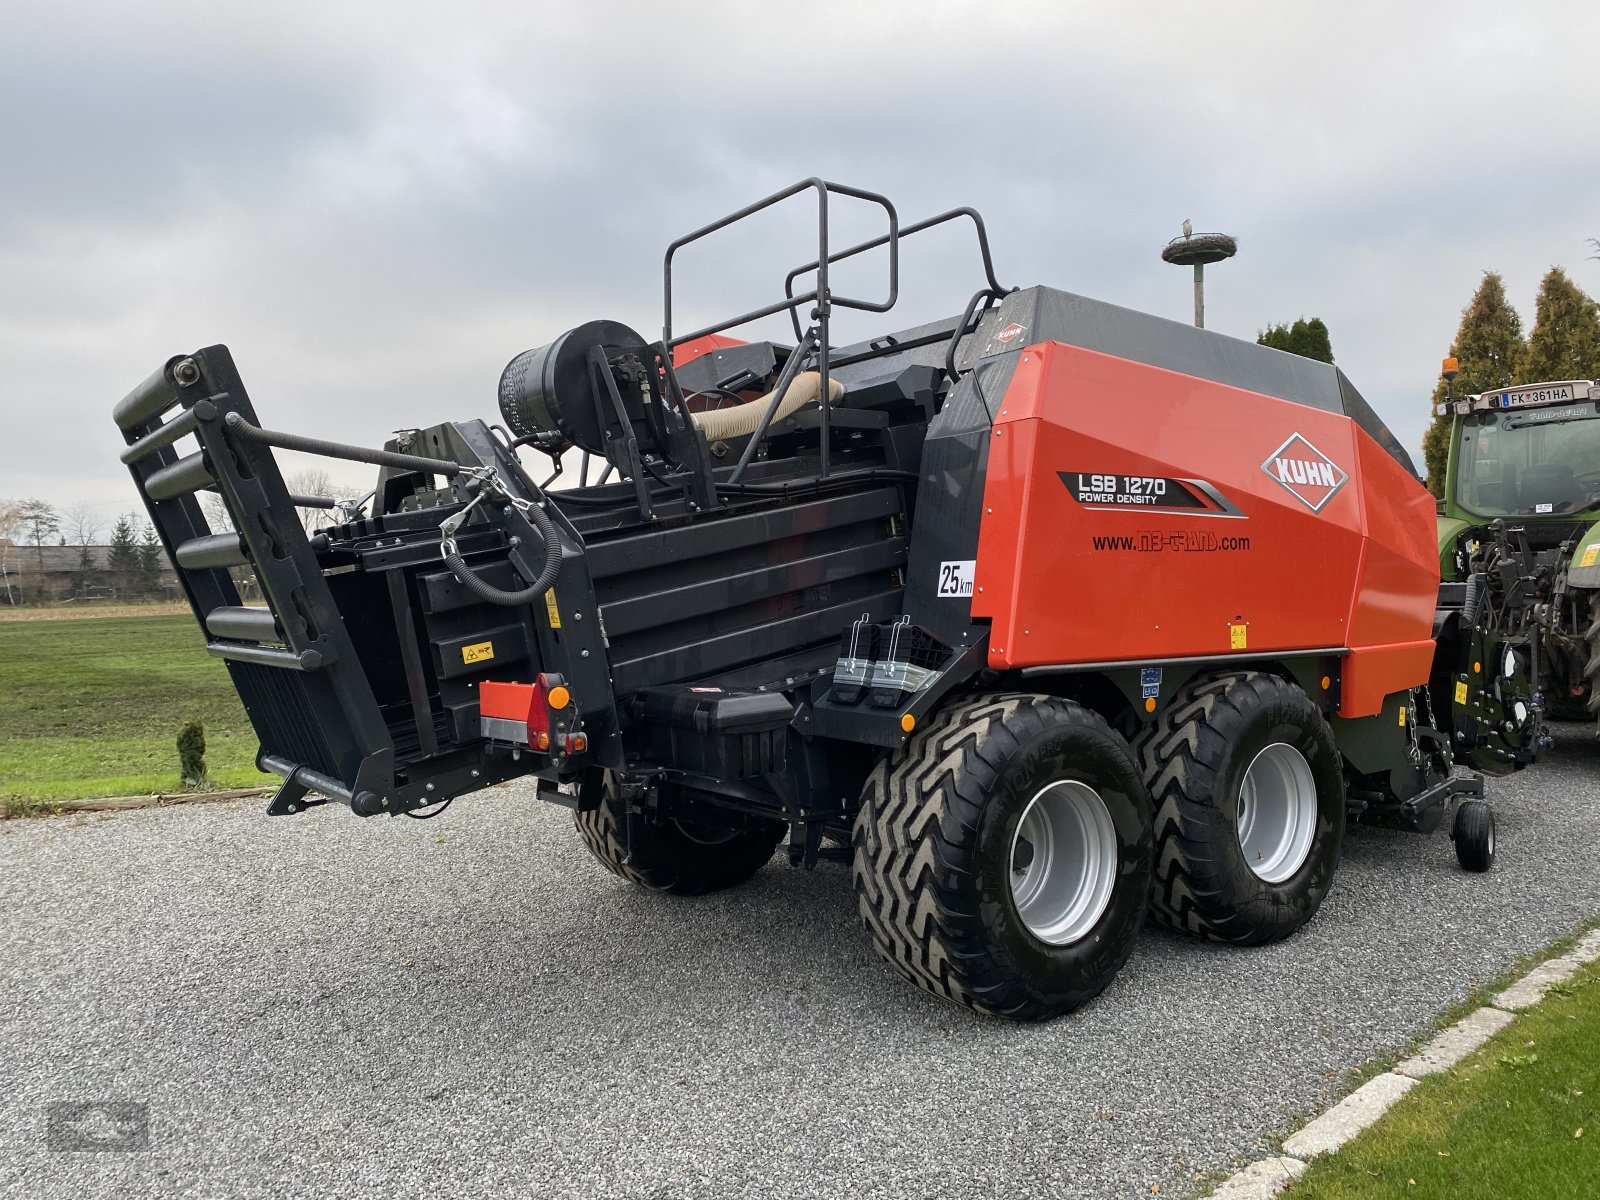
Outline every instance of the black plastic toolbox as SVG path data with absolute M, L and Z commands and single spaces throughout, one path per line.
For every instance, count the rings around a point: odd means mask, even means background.
M 727 779 L 750 778 L 784 771 L 788 728 L 794 716 L 793 705 L 780 694 L 735 692 L 710 687 L 645 688 L 635 695 L 629 707 L 640 736 L 640 753 L 652 763 L 688 772 Z

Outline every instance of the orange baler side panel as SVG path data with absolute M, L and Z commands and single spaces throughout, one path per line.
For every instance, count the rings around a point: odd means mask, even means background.
M 1409 591 L 1393 622 L 1379 619 L 1395 607 L 1387 601 L 1370 610 L 1356 601 L 1366 545 L 1358 429 L 1344 416 L 1059 343 L 1043 343 L 1024 350 L 992 429 L 976 566 L 973 614 L 991 619 L 990 665 L 999 668 L 1065 663 L 1143 660 L 1372 645 L 1351 636 L 1352 613 L 1368 620 L 1380 644 L 1413 642 L 1431 635 L 1431 606 L 1423 624 Z M 1174 489 L 1203 495 L 1207 484 L 1220 503 L 1185 511 L 1081 503 L 1071 481 L 1085 474 L 1167 480 Z M 1280 449 L 1288 459 L 1324 461 L 1336 487 L 1281 482 L 1263 467 Z M 1385 561 L 1375 568 L 1379 579 L 1405 592 L 1408 568 Z
M 1380 712 L 1387 694 L 1426 682 L 1433 658 L 1432 625 L 1437 602 L 1439 580 L 1434 499 L 1375 441 L 1358 427 L 1354 432 L 1367 545 L 1352 601 L 1350 645 L 1355 649 L 1343 672 L 1340 715 L 1347 717 L 1366 716 Z
M 1426 640 L 1352 649 L 1342 663 L 1339 716 L 1348 718 L 1372 716 L 1382 711 L 1385 699 L 1391 694 L 1424 684 L 1430 675 L 1436 644 L 1430 637 Z

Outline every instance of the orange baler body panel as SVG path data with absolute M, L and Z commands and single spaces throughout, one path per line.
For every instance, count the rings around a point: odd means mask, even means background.
M 996 668 L 1347 650 L 1339 714 L 1358 717 L 1380 711 L 1385 695 L 1428 680 L 1438 580 L 1431 497 L 1349 417 L 1056 342 L 1027 347 L 994 416 L 974 577 L 973 615 L 991 620 L 989 663 Z

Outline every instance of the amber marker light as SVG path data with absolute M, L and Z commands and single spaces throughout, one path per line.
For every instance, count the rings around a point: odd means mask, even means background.
M 571 699 L 569 689 L 561 685 L 557 685 L 548 692 L 548 704 L 551 709 L 559 710 L 564 709 L 569 705 Z

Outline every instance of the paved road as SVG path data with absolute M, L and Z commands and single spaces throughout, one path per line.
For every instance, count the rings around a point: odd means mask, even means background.
M 565 815 L 512 788 L 462 802 L 435 822 L 361 821 L 334 809 L 272 823 L 245 806 L 223 805 L 0 824 L 0 1194 L 26 1196 L 1005 1196 L 1125 1196 L 1182 1193 L 1193 1172 L 1224 1167 L 1324 1100 L 1344 1071 L 1404 1042 L 1450 1001 L 1600 910 L 1600 749 L 1573 726 L 1542 768 L 1492 786 L 1501 821 L 1501 864 L 1486 878 L 1458 872 L 1448 839 L 1359 829 L 1322 915 L 1287 945 L 1243 952 L 1203 946 L 1150 928 L 1120 979 L 1091 1007 L 1043 1028 L 976 1018 L 906 987 L 871 958 L 842 869 L 803 874 L 775 862 L 747 887 L 709 899 L 679 900 L 644 894 L 606 876 L 583 853 Z M 149 1102 L 151 1147 L 140 1154 L 60 1154 L 43 1149 L 41 1106 L 51 1101 L 99 1098 Z

